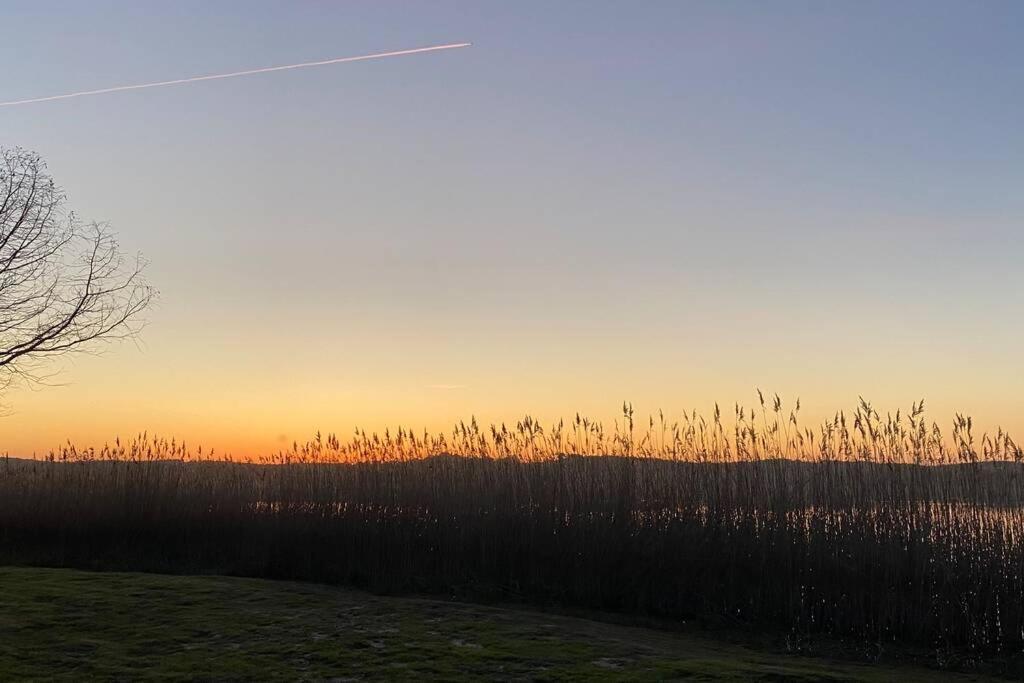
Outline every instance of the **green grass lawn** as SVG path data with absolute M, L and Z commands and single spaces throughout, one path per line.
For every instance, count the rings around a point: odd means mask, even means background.
M 540 613 L 420 599 L 381 597 L 327 586 L 224 577 L 193 577 L 0 567 L 0 680 L 53 679 L 144 679 L 149 678 L 359 680 L 594 680 L 895 681 L 982 680 L 918 669 L 861 665 L 768 653 L 694 637 Z

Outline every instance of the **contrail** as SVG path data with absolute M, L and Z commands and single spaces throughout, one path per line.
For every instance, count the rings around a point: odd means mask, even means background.
M 0 107 L 4 107 L 118 92 L 228 78 L 294 69 L 399 56 L 467 47 L 473 45 L 467 42 L 424 47 L 356 56 L 336 58 L 325 60 L 262 68 L 226 73 L 192 77 L 140 84 L 111 87 L 28 99 L 0 102 Z

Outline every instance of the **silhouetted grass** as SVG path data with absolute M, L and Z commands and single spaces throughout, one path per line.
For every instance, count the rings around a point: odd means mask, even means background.
M 612 431 L 582 418 L 545 429 L 528 417 L 513 428 L 460 423 L 450 435 L 358 434 L 347 443 L 328 436 L 256 463 L 223 461 L 176 443 L 146 437 L 94 451 L 66 447 L 43 462 L 9 460 L 0 465 L 0 536 L 3 562 L 95 568 L 216 573 L 335 582 L 391 592 L 410 591 L 560 604 L 786 633 L 791 647 L 799 650 L 819 635 L 854 640 L 879 653 L 896 645 L 929 648 L 941 663 L 1020 655 L 1024 647 L 1024 455 L 1006 433 L 974 440 L 970 419 L 957 416 L 949 438 L 923 420 L 923 406 L 882 418 L 867 402 L 810 432 L 775 398 L 752 411 L 737 407 L 729 429 L 717 409 L 707 420 L 693 413 L 673 424 L 659 416 L 637 429 L 629 405 Z

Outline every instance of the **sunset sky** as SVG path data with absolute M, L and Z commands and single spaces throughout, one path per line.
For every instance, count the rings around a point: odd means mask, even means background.
M 753 401 L 756 387 L 802 401 L 810 421 L 866 397 L 894 411 L 922 397 L 943 425 L 956 409 L 1024 435 L 1024 130 L 1024 3 L 494 2 L 3 2 L 0 101 L 463 41 L 469 48 L 0 109 L 0 144 L 40 152 L 80 218 L 110 222 L 124 249 L 147 256 L 149 279 L 162 293 L 139 339 L 54 364 L 53 386 L 18 387 L 1 396 L 0 453 L 39 454 L 67 440 L 90 445 L 148 430 L 246 456 L 273 451 L 315 433 L 401 424 L 439 429 L 474 413 L 484 421 L 585 414 L 611 418 L 626 399 L 642 414 Z

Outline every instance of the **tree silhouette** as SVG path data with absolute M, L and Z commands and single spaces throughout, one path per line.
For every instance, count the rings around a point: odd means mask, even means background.
M 83 223 L 65 209 L 65 195 L 58 189 L 39 155 L 20 149 L 0 149 L 0 381 L 4 387 L 19 377 L 38 380 L 39 363 L 58 355 L 93 348 L 96 342 L 135 335 L 141 324 L 140 316 L 156 294 L 141 275 L 144 265 L 140 258 L 126 259 L 105 224 Z

